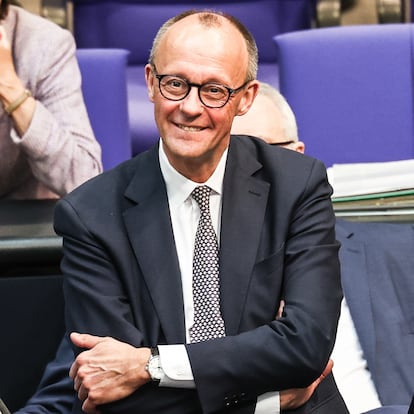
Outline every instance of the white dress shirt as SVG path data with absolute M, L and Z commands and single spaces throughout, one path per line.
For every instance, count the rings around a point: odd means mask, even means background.
M 359 414 L 381 406 L 378 395 L 360 345 L 356 330 L 348 307 L 344 298 L 341 307 L 341 315 L 339 321 L 335 345 L 331 357 L 334 361 L 333 372 L 339 390 L 348 408 L 350 414 Z
M 166 186 L 172 225 L 181 275 L 182 281 L 186 333 L 186 342 L 190 342 L 189 332 L 194 320 L 194 310 L 192 288 L 192 265 L 195 237 L 200 214 L 199 206 L 191 195 L 194 188 L 200 185 L 207 185 L 212 189 L 210 197 L 210 210 L 213 226 L 216 232 L 219 245 L 220 243 L 220 223 L 222 199 L 222 189 L 227 153 L 226 149 L 216 169 L 210 178 L 202 184 L 191 181 L 179 173 L 171 166 L 163 149 L 162 141 L 160 139 L 159 158 L 161 170 Z M 188 356 L 184 345 L 159 345 L 159 349 L 161 365 L 165 375 L 159 385 L 180 388 L 196 388 Z M 255 414 L 279 414 L 280 410 L 279 393 L 273 392 L 259 396 L 256 406 Z
M 335 345 L 331 357 L 334 362 L 333 373 L 339 390 L 348 408 L 350 414 L 359 414 L 382 406 L 370 373 L 367 363 L 362 350 L 349 308 L 344 297 L 341 307 L 341 314 L 339 320 Z M 335 190 L 334 175 L 334 168 L 330 166 L 327 170 L 328 181 Z

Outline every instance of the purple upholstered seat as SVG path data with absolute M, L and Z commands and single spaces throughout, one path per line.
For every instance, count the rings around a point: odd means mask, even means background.
M 327 166 L 337 163 L 368 162 L 380 162 L 414 158 L 414 144 L 413 107 L 414 95 L 413 74 L 414 23 L 334 27 L 279 35 L 274 39 L 278 47 L 280 89 L 292 106 L 297 118 L 300 137 L 306 144 L 306 152 L 324 161 Z
M 131 139 L 128 116 L 128 106 L 126 72 L 128 51 L 120 49 L 77 49 L 77 56 L 82 77 L 82 91 L 92 127 L 96 137 L 102 148 L 102 155 L 103 165 L 105 170 L 113 167 L 132 156 Z
M 143 1 L 139 0 L 73 0 L 74 16 L 74 33 L 78 46 L 82 48 L 107 47 L 123 48 L 130 51 L 128 73 L 129 114 L 132 137 L 133 154 L 138 153 L 146 149 L 159 138 L 153 118 L 153 106 L 148 100 L 144 77 L 144 67 L 147 62 L 153 38 L 161 24 L 169 18 L 187 9 L 198 8 L 206 8 L 223 10 L 237 17 L 248 27 L 255 37 L 259 47 L 259 78 L 278 87 L 278 74 L 276 49 L 272 39 L 275 34 L 310 28 L 312 24 L 314 5 L 313 0 L 242 0 L 238 1 L 228 0 L 184 0 L 178 1 L 166 0 Z

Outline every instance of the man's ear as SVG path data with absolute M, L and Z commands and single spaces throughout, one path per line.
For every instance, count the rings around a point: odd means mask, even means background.
M 295 141 L 297 142 L 292 143 L 292 149 L 293 149 L 298 152 L 303 153 L 305 153 L 305 146 L 304 142 L 300 141 Z
M 150 101 L 154 103 L 154 93 L 155 83 L 154 81 L 155 79 L 151 64 L 147 64 L 145 67 L 145 76 L 147 87 L 148 96 Z
M 238 111 L 236 112 L 236 116 L 243 115 L 248 111 L 253 103 L 254 100 L 257 95 L 259 88 L 259 82 L 256 80 L 252 80 L 246 87 L 243 91 L 239 92 L 239 93 L 243 94 L 238 106 Z

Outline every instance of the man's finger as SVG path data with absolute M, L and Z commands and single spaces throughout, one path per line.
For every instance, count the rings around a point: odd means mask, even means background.
M 99 412 L 99 411 L 96 406 L 97 405 L 92 404 L 88 398 L 83 402 L 82 406 L 82 410 L 88 414 L 98 414 Z
M 69 371 L 69 375 L 72 380 L 75 380 L 79 367 L 78 362 L 77 364 L 76 358 L 75 360 L 72 364 Z
M 334 363 L 332 359 L 329 359 L 329 360 L 321 376 L 324 378 L 331 373 Z
M 321 383 L 331 372 L 333 367 L 333 360 L 329 359 L 329 360 L 324 370 L 320 376 L 315 382 L 316 386 L 315 387 Z
M 70 338 L 74 345 L 78 347 L 86 349 L 90 349 L 92 348 L 99 343 L 104 339 L 103 337 L 86 334 L 82 334 L 74 332 L 70 333 Z
M 282 317 L 283 316 L 283 312 L 285 304 L 284 300 L 282 299 L 280 302 L 278 310 L 276 315 L 276 319 L 278 319 Z

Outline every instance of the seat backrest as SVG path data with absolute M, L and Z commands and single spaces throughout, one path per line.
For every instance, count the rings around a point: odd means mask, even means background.
M 0 365 L 3 373 L 8 373 L 0 376 L 0 395 L 12 413 L 22 407 L 34 392 L 38 384 L 45 366 L 53 358 L 64 331 L 64 303 L 62 287 L 63 279 L 59 267 L 62 254 L 62 239 L 56 236 L 53 227 L 53 216 L 56 200 L 3 200 L 0 204 L 0 323 L 1 329 L 0 354 Z
M 313 20 L 314 0 L 175 0 L 72 0 L 74 35 L 79 48 L 122 48 L 130 51 L 128 69 L 129 110 L 133 155 L 139 153 L 147 149 L 158 140 L 159 136 L 154 120 L 152 104 L 149 100 L 144 75 L 144 66 L 147 62 L 153 39 L 161 25 L 170 18 L 188 9 L 216 9 L 233 15 L 246 25 L 255 37 L 259 50 L 259 63 L 258 78 L 278 88 L 278 72 L 276 48 L 271 37 L 279 33 L 310 28 Z
M 337 163 L 368 162 L 380 162 L 414 158 L 413 97 L 413 24 L 396 24 L 334 27 L 279 35 L 274 38 L 278 48 L 280 89 L 291 105 L 297 117 L 300 139 L 305 142 L 307 153 L 320 159 L 328 166 Z
M 82 89 L 91 124 L 96 137 L 102 148 L 102 158 L 105 171 L 130 158 L 132 154 L 131 145 L 131 138 L 129 125 L 126 72 L 127 60 L 129 52 L 121 49 L 77 49 L 77 56 L 82 77 Z
M 130 64 L 142 64 L 147 62 L 148 54 L 154 37 L 161 24 L 171 17 L 187 9 L 218 9 L 231 14 L 240 19 L 254 35 L 259 46 L 260 60 L 264 62 L 275 62 L 277 57 L 274 45 L 271 40 L 273 35 L 290 31 L 310 28 L 313 16 L 312 11 L 312 2 L 308 0 L 243 0 L 237 1 L 227 0 L 156 0 L 152 1 L 132 0 L 73 0 L 74 14 L 74 34 L 79 47 L 119 47 L 131 51 Z

